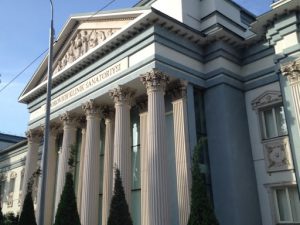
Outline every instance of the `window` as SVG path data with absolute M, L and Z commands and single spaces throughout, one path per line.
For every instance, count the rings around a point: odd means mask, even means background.
M 24 177 L 25 169 L 22 169 L 21 173 L 21 177 L 19 189 L 21 192 L 23 187 Z
M 7 180 L 3 179 L 0 181 L 0 196 L 1 194 L 0 199 L 2 203 L 5 201 L 5 195 L 6 181 Z
M 296 223 L 300 223 L 300 204 L 298 192 L 296 186 L 291 186 L 287 187 L 279 187 L 275 189 L 274 190 L 275 206 L 276 216 L 278 224 Z
M 9 184 L 9 193 L 13 193 L 14 192 L 15 182 L 16 178 L 11 178 Z
M 284 109 L 282 105 L 278 105 L 273 107 L 261 110 L 261 117 L 262 123 L 263 137 L 264 139 L 268 139 L 277 137 L 287 135 L 287 129 L 284 111 Z

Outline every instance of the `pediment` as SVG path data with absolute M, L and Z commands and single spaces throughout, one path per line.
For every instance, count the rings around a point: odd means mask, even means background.
M 282 96 L 280 91 L 267 91 L 265 92 L 252 101 L 252 106 L 254 110 L 255 110 L 266 107 L 282 102 Z
M 133 9 L 131 10 L 121 12 L 117 11 L 105 12 L 98 15 L 94 14 L 81 14 L 71 17 L 67 22 L 62 31 L 57 38 L 53 48 L 54 61 L 53 64 L 53 78 L 69 69 L 78 62 L 83 60 L 94 51 L 98 51 L 101 47 L 107 43 L 113 38 L 117 36 L 130 27 L 133 22 L 137 22 L 140 15 L 144 14 L 145 12 L 149 12 L 149 10 L 139 10 Z M 45 86 L 45 82 L 47 79 L 47 68 L 48 54 L 39 66 L 37 70 L 19 97 L 19 101 L 23 102 L 23 98 L 33 91 L 42 86 Z
M 55 57 L 54 66 L 54 70 L 53 75 L 54 75 L 68 67 L 74 63 L 78 59 L 84 56 L 94 49 L 101 45 L 130 22 L 134 18 L 128 17 L 130 18 L 113 19 L 109 19 L 97 21 L 90 21 L 81 23 L 76 30 L 72 32 L 72 33 Z M 45 75 L 43 81 L 47 79 Z
M 110 51 L 115 49 L 133 36 L 139 34 L 143 29 L 144 24 L 150 24 L 152 17 L 157 17 L 153 13 L 151 9 L 132 8 L 134 9 L 122 10 L 115 10 L 104 12 L 90 14 L 90 13 L 76 15 L 71 17 L 67 22 L 54 45 L 53 50 L 54 59 L 53 66 L 52 85 L 55 87 L 69 78 L 105 55 Z M 46 93 L 47 79 L 48 54 L 41 63 L 19 97 L 19 102 L 28 103 L 45 93 Z

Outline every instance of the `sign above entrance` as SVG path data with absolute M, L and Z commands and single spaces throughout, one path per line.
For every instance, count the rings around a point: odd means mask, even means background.
M 102 83 L 112 77 L 122 72 L 128 68 L 128 58 L 124 58 L 124 59 L 118 62 L 90 78 L 81 83 L 69 90 L 55 98 L 51 100 L 51 110 L 52 110 L 62 105 L 68 101 L 85 92 Z M 30 121 L 36 119 L 36 118 L 45 114 L 46 105 L 42 105 L 40 108 L 30 113 Z

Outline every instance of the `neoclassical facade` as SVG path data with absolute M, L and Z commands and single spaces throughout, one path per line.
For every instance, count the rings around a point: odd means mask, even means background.
M 106 225 L 113 191 L 114 167 L 120 170 L 126 197 L 134 225 L 186 225 L 189 217 L 191 197 L 191 160 L 194 148 L 198 141 L 205 139 L 201 161 L 201 170 L 206 176 L 206 182 L 216 215 L 221 225 L 254 225 L 300 224 L 299 179 L 300 149 L 300 71 L 299 0 L 280 0 L 273 3 L 267 13 L 256 16 L 230 0 L 142 0 L 134 8 L 101 12 L 96 14 L 80 14 L 71 17 L 61 32 L 54 47 L 53 84 L 51 102 L 50 129 L 47 177 L 45 225 L 52 224 L 64 185 L 66 172 L 71 171 L 74 177 L 78 209 L 82 225 Z M 1 191 L 1 200 L 4 212 L 19 212 L 30 177 L 41 165 L 47 77 L 47 56 L 32 77 L 20 96 L 19 102 L 27 104 L 30 114 L 26 142 L 11 147 L 0 153 Z M 39 208 L 39 179 L 35 179 L 34 192 L 37 216 Z M 75 156 L 75 167 L 71 168 L 68 164 L 71 155 Z

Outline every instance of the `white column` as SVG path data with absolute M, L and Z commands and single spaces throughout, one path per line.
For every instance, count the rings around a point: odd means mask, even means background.
M 137 104 L 139 108 L 140 115 L 139 113 L 140 121 L 140 158 L 141 172 L 140 170 L 141 176 L 141 224 L 144 225 L 149 225 L 148 204 L 148 173 L 147 175 L 148 168 L 147 161 L 148 163 L 147 144 L 147 120 L 148 116 L 147 109 L 147 100 L 141 100 L 143 101 L 137 103 Z
M 46 189 L 45 204 L 44 221 L 44 225 L 52 225 L 53 215 L 53 207 L 55 196 L 55 183 L 56 185 L 55 178 L 56 172 L 57 158 L 57 154 L 56 143 L 57 135 L 59 130 L 59 126 L 55 124 L 51 124 L 50 128 L 50 132 L 48 146 L 48 151 L 47 166 L 48 164 L 47 173 Z M 38 216 L 39 215 L 38 211 L 40 208 L 39 203 L 40 205 L 41 180 L 43 179 L 39 179 L 38 194 L 38 205 L 36 211 L 36 215 Z M 42 166 L 41 170 L 43 171 L 44 170 L 43 165 Z M 38 222 L 38 217 L 37 220 Z
M 94 100 L 90 100 L 82 106 L 86 114 L 86 119 L 87 123 L 86 130 L 86 139 L 84 159 L 83 184 L 82 188 L 81 223 L 83 225 L 98 225 L 99 196 L 99 182 L 100 160 L 100 112 L 99 108 L 95 105 Z
M 131 156 L 130 125 L 130 107 L 131 109 L 130 102 L 132 97 L 134 93 L 130 89 L 122 87 L 118 87 L 113 90 L 108 94 L 113 98 L 115 105 L 115 124 L 114 147 L 114 166 L 119 168 L 125 193 L 126 198 L 129 208 L 131 208 L 131 185 L 132 181 L 131 160 Z
M 29 180 L 37 169 L 38 167 L 37 163 L 38 161 L 38 153 L 42 137 L 42 133 L 41 130 L 29 130 L 26 134 L 28 141 L 28 150 L 26 158 L 25 170 L 24 177 L 22 192 L 22 197 L 21 206 L 22 208 L 23 202 L 27 193 Z
M 148 121 L 147 125 L 148 127 L 147 144 L 148 172 L 147 170 L 148 178 L 148 192 L 149 220 L 149 224 L 154 225 L 170 225 L 169 215 L 168 192 L 167 160 L 166 135 L 165 107 L 164 94 L 166 85 L 168 81 L 168 77 L 162 73 L 156 70 L 154 70 L 140 77 L 147 89 L 148 99 Z
M 176 166 L 177 188 L 178 207 L 179 217 L 179 225 L 187 225 L 190 213 L 190 204 L 191 176 L 189 144 L 188 125 L 187 113 L 186 92 L 186 85 L 177 82 L 175 87 L 171 88 L 171 92 L 173 96 L 173 100 L 172 102 L 173 106 L 174 130 L 175 154 Z
M 65 112 L 60 118 L 62 122 L 63 120 L 63 139 L 61 152 L 59 155 L 59 162 L 57 175 L 56 186 L 55 208 L 55 213 L 56 215 L 56 210 L 58 205 L 60 201 L 61 195 L 65 184 L 65 180 L 66 174 L 70 169 L 68 163 L 70 156 L 71 148 L 75 146 L 76 140 L 76 130 L 77 130 L 75 122 L 75 118 L 69 112 Z
M 78 178 L 79 178 L 78 184 L 77 197 L 77 206 L 79 215 L 81 218 L 81 211 L 82 193 L 83 176 L 84 166 L 84 158 L 85 152 L 86 134 L 86 121 L 85 119 L 80 121 L 81 125 L 81 139 L 80 156 L 79 174 Z
M 105 140 L 104 161 L 103 182 L 103 189 L 102 216 L 102 225 L 106 225 L 108 219 L 109 213 L 112 194 L 113 180 L 113 159 L 114 137 L 114 114 L 113 109 L 109 108 L 110 107 L 105 107 L 102 111 L 103 115 L 105 119 L 106 130 L 105 131 Z

